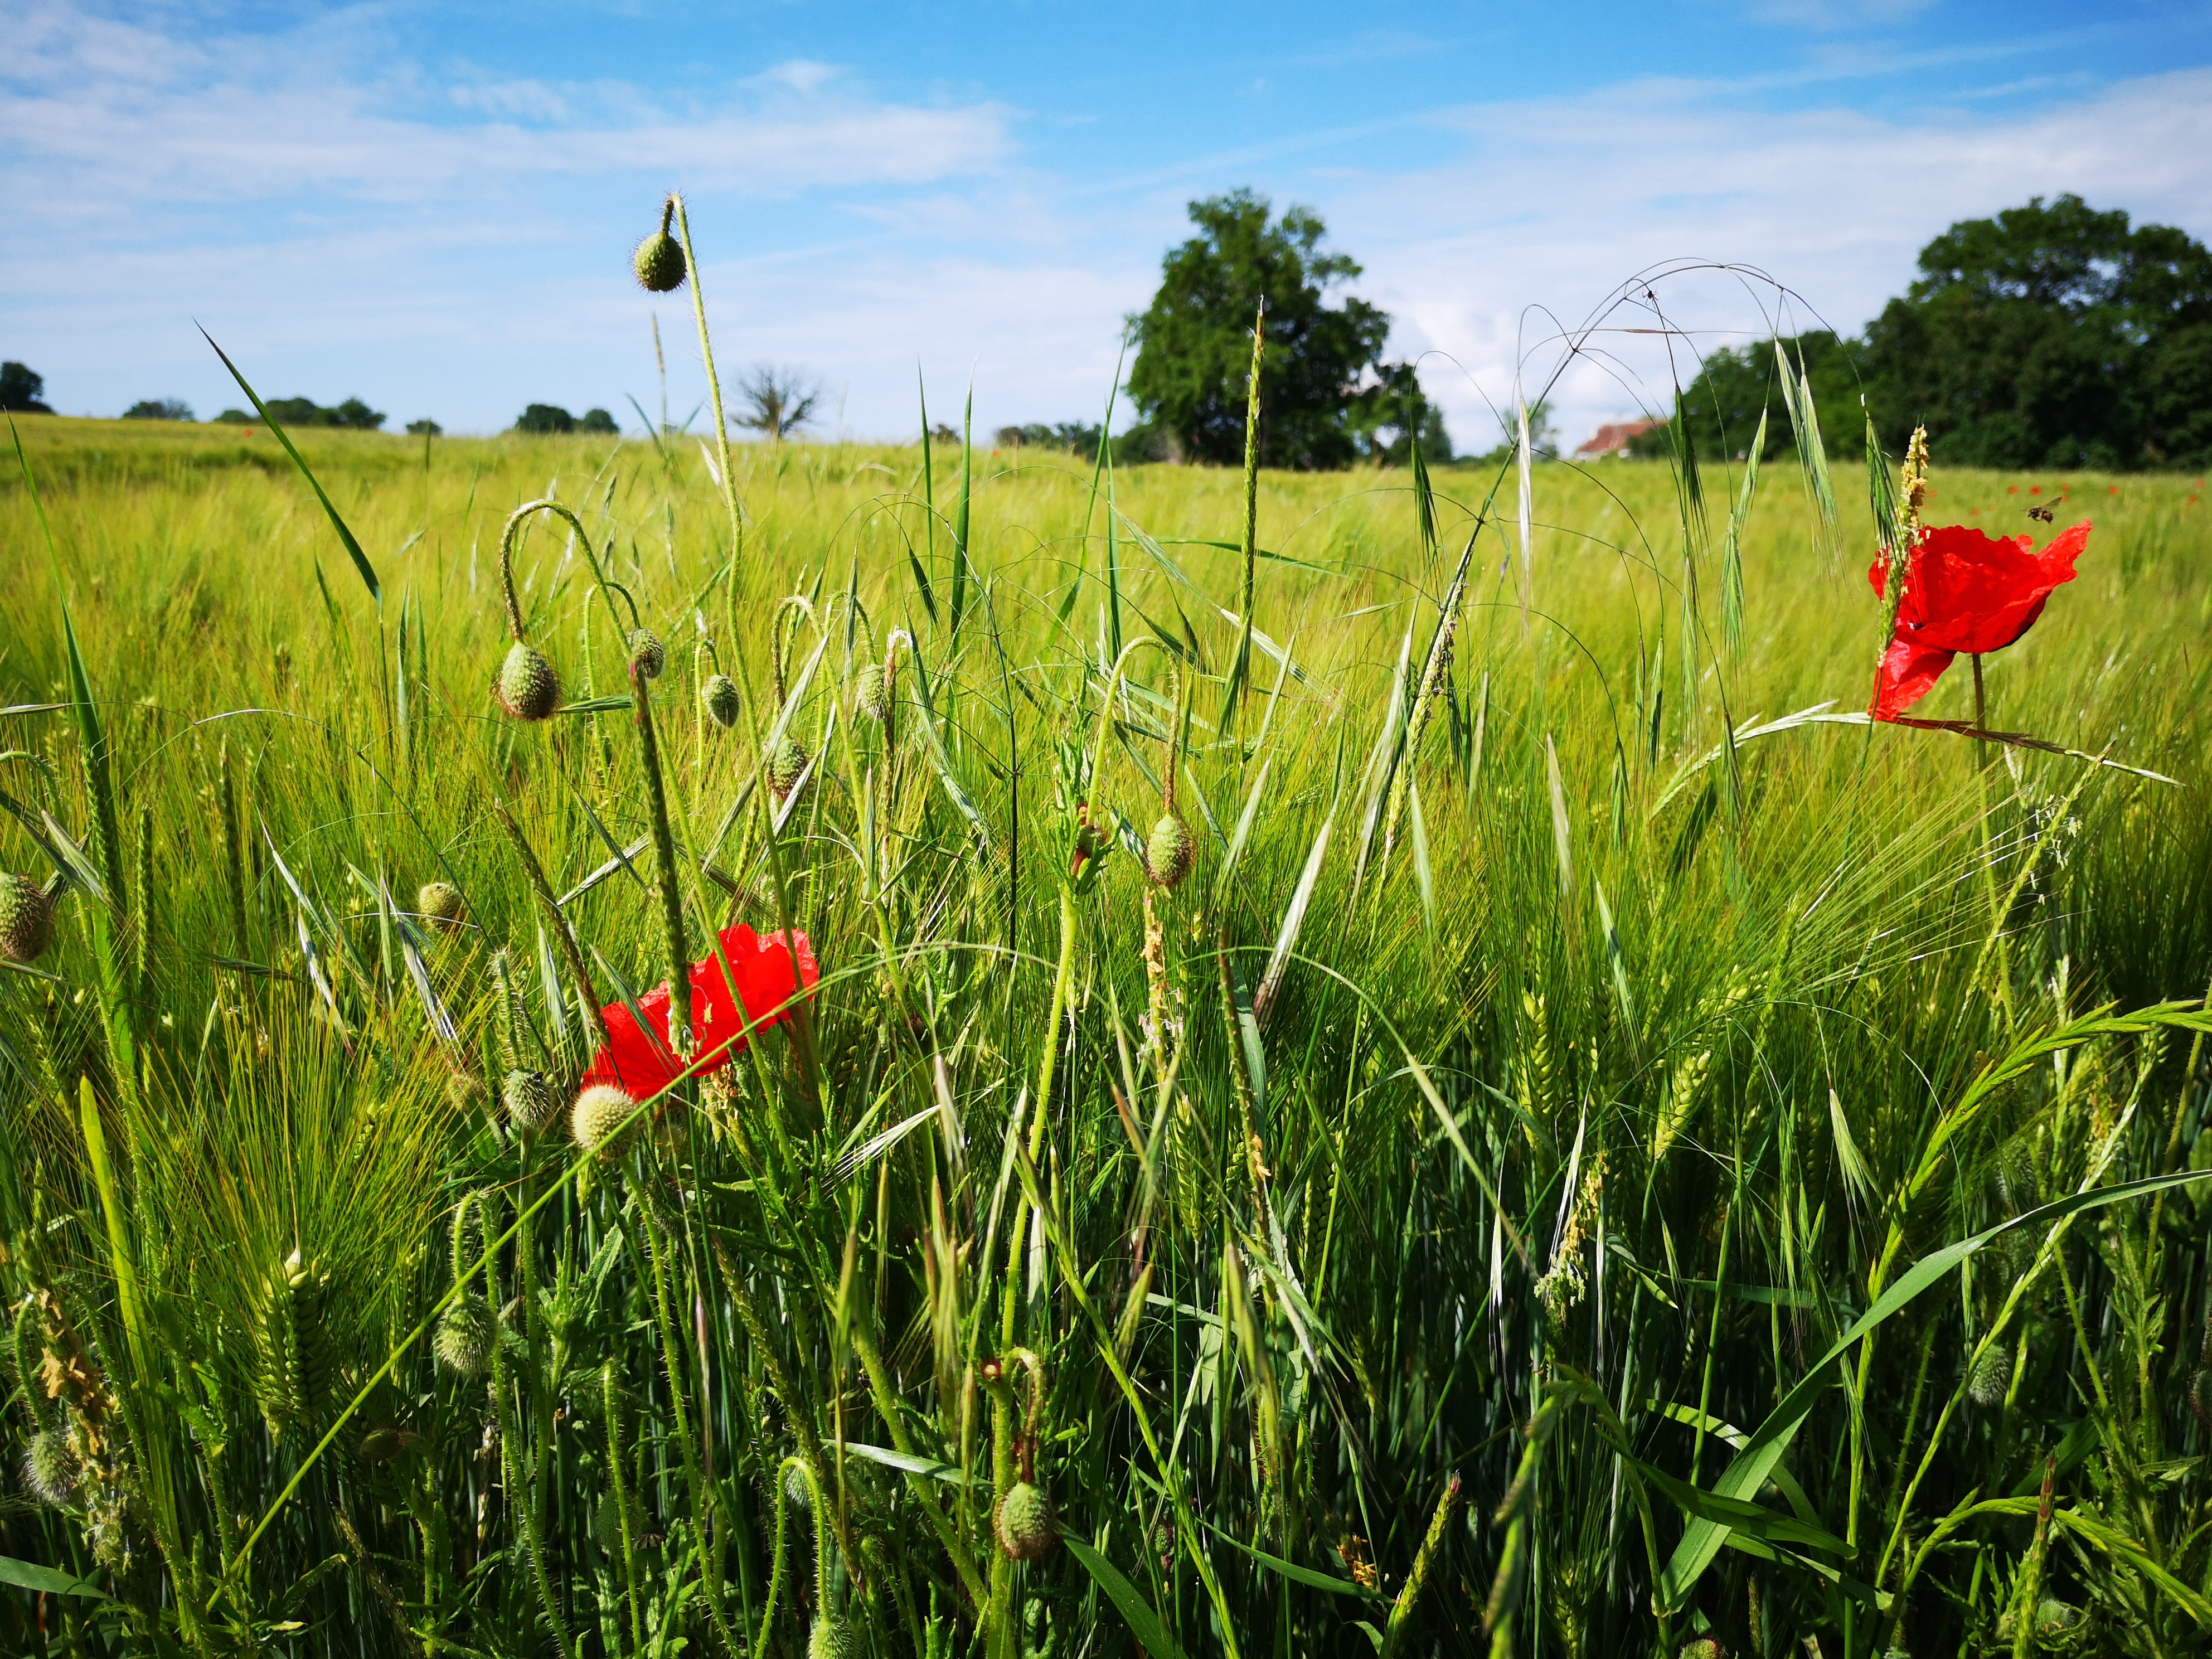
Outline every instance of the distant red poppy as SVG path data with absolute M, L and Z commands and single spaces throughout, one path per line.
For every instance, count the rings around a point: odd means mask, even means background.
M 1870 714 L 1878 720 L 1892 720 L 1929 691 L 1960 652 L 1981 655 L 2014 643 L 2039 617 L 2051 591 L 2075 578 L 2075 563 L 2084 548 L 2092 526 L 2086 520 L 2062 532 L 2039 555 L 2029 536 L 1995 539 L 1968 526 L 1926 528 L 1910 564 L 1893 638 L 1885 655 Z M 1887 560 L 1878 555 L 1869 574 L 1877 596 L 1886 591 Z
M 638 1000 L 647 1023 L 643 1029 L 627 1005 L 619 1001 L 602 1010 L 609 1039 L 580 1082 L 582 1088 L 612 1083 L 639 1100 L 656 1093 L 687 1075 L 700 1075 L 718 1069 L 746 1047 L 744 1022 L 758 1030 L 787 1018 L 798 988 L 793 975 L 794 955 L 805 988 L 816 985 L 820 975 L 806 934 L 794 932 L 788 949 L 782 932 L 761 938 L 742 923 L 720 933 L 720 943 L 737 981 L 736 998 L 716 955 L 693 964 L 688 975 L 693 994 L 696 1054 L 687 1069 L 673 1058 L 667 985 L 654 988 Z

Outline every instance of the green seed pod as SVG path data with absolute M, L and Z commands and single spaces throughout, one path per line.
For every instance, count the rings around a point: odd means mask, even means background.
M 466 1291 L 441 1316 L 433 1342 L 433 1355 L 440 1366 L 467 1379 L 482 1376 L 497 1338 L 496 1322 L 487 1300 L 480 1294 Z
M 646 679 L 658 679 L 665 666 L 665 653 L 661 641 L 648 629 L 640 627 L 631 630 L 626 637 L 626 646 L 630 659 Z
M 1164 815 L 1154 826 L 1146 843 L 1146 862 L 1149 876 L 1157 884 L 1173 890 L 1187 878 L 1194 861 L 1195 846 L 1189 830 L 1180 816 L 1171 811 Z
M 2081 1609 L 2058 1598 L 2045 1596 L 2039 1601 L 2036 1612 L 2035 1630 L 2039 1638 L 2046 1638 L 2067 1635 L 2082 1622 L 2084 1615 Z
M 520 1068 L 509 1071 L 502 1087 L 502 1102 L 511 1125 L 520 1131 L 533 1134 L 544 1127 L 558 1111 L 557 1099 L 550 1082 L 542 1073 Z
M 2189 1401 L 2191 1409 L 2209 1431 L 2212 1431 L 2212 1369 L 2200 1369 L 2193 1372 L 2191 1379 Z
M 1008 1558 L 1018 1561 L 1032 1561 L 1048 1553 L 1056 1540 L 1056 1529 L 1049 1501 L 1036 1485 L 1024 1480 L 1010 1488 L 1000 1502 L 994 1525 L 1000 1548 Z
M 644 1512 L 635 1494 L 630 1494 L 627 1505 L 619 1503 L 611 1492 L 601 1497 L 593 1516 L 593 1535 L 602 1552 L 618 1559 L 623 1555 L 624 1510 L 628 1510 L 629 1546 L 633 1553 L 642 1547 L 646 1533 Z
M 620 1158 L 642 1131 L 642 1122 L 624 1124 L 635 1110 L 637 1103 L 622 1089 L 610 1085 L 598 1085 L 583 1091 L 574 1104 L 569 1120 L 573 1137 L 580 1148 L 595 1153 L 602 1163 Z
M 1968 1384 L 1969 1397 L 1976 1406 L 1984 1409 L 1996 1409 L 2002 1406 L 2011 1382 L 2012 1356 L 2009 1347 L 2002 1344 L 1991 1344 L 1974 1368 Z
M 770 787 L 779 801 L 788 796 L 805 771 L 809 760 L 806 750 L 795 738 L 787 734 L 769 753 L 766 769 Z
M 1678 1659 L 1725 1659 L 1726 1650 L 1717 1639 L 1708 1636 L 1697 1638 L 1685 1644 L 1679 1650 Z
M 735 725 L 742 710 L 742 698 L 736 684 L 728 676 L 718 672 L 708 677 L 702 687 L 702 700 L 708 716 L 717 726 L 727 730 Z
M 451 929 L 460 921 L 464 908 L 462 896 L 452 884 L 441 880 L 434 880 L 421 885 L 416 896 L 417 914 L 441 929 Z
M 82 1475 L 82 1467 L 65 1435 L 57 1429 L 45 1429 L 32 1438 L 22 1464 L 23 1484 L 37 1501 L 55 1508 L 69 1506 L 76 1500 Z
M 845 1621 L 833 1614 L 823 1612 L 814 1620 L 807 1645 L 807 1659 L 847 1659 L 859 1650 Z
M 878 725 L 885 724 L 890 710 L 890 684 L 882 665 L 869 661 L 862 665 L 854 675 L 853 694 L 855 710 L 861 715 Z
M 802 1514 L 811 1512 L 812 1490 L 803 1468 L 794 1464 L 785 1467 L 782 1480 L 783 1494 L 797 1510 Z
M 507 713 L 515 719 L 532 723 L 546 720 L 558 705 L 561 693 L 557 676 L 546 658 L 519 640 L 511 646 L 498 672 L 495 694 Z
M 0 955 L 16 963 L 30 963 L 44 954 L 51 945 L 52 935 L 52 903 L 42 888 L 26 877 L 13 873 L 0 874 Z
M 651 234 L 637 245 L 632 262 L 636 280 L 646 291 L 658 294 L 672 292 L 682 285 L 687 274 L 686 262 L 681 244 L 665 228 Z

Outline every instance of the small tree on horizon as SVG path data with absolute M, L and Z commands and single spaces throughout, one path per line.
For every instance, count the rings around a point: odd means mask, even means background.
M 43 401 L 44 378 L 21 362 L 9 361 L 0 363 L 0 411 L 50 414 L 53 412 L 49 404 Z
M 737 425 L 762 432 L 771 442 L 779 442 L 810 422 L 822 392 L 818 383 L 795 369 L 760 363 L 739 376 L 738 390 L 746 410 L 737 417 Z

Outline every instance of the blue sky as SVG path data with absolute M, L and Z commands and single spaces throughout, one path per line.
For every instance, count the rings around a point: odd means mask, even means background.
M 1854 329 L 1909 280 L 1917 248 L 1950 221 L 2065 190 L 2212 238 L 2212 3 L 1967 4 L 1934 0 L 1698 0 L 1670 5 L 969 4 L 495 7 L 392 0 L 344 7 L 0 3 L 0 355 L 31 362 L 64 412 L 113 414 L 140 397 L 182 396 L 204 416 L 239 399 L 191 325 L 204 322 L 268 394 L 360 395 L 400 422 L 428 414 L 457 431 L 504 427 L 526 402 L 654 407 L 650 317 L 659 311 L 679 419 L 704 389 L 683 296 L 653 301 L 627 283 L 625 257 L 668 186 L 687 192 L 724 373 L 756 361 L 797 366 L 823 382 L 823 434 L 909 438 L 919 368 L 937 414 L 955 412 L 972 372 L 978 425 L 1097 416 L 1112 381 L 1121 317 L 1142 307 L 1191 198 L 1242 185 L 1317 208 L 1365 271 L 1355 287 L 1395 315 L 1394 351 L 1415 357 L 1462 447 L 1495 440 L 1492 407 L 1562 362 L 1560 339 L 1639 271 L 1670 260 L 1735 261 L 1790 285 L 1791 316 Z M 1605 332 L 1569 365 L 1554 397 L 1566 441 L 1664 392 L 1664 349 L 1652 336 Z M 1776 313 L 1773 292 L 1735 274 L 1687 270 L 1658 285 L 1668 314 L 1709 344 L 1749 337 Z

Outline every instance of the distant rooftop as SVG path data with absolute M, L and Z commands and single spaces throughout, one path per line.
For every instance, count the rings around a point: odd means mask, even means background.
M 1635 441 L 1664 426 L 1665 422 L 1655 418 L 1601 425 L 1595 434 L 1573 452 L 1577 459 L 1595 459 L 1607 457 L 1626 458 L 1634 453 Z

